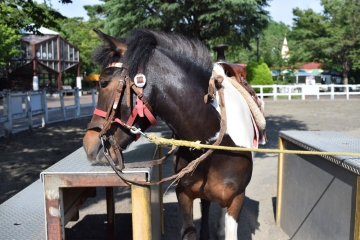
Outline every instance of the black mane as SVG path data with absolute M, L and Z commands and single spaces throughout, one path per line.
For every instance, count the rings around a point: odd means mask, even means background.
M 211 71 L 213 64 L 208 50 L 204 44 L 197 39 L 191 39 L 183 36 L 172 34 L 167 34 L 146 29 L 139 29 L 131 32 L 127 38 L 119 39 L 127 44 L 127 50 L 123 60 L 124 63 L 129 66 L 129 73 L 130 77 L 134 76 L 141 70 L 145 70 L 147 64 L 155 49 L 161 50 L 180 58 L 184 59 L 202 68 L 207 71 Z M 119 61 L 119 56 L 107 57 L 109 51 L 103 46 L 96 50 L 93 56 L 93 59 L 104 67 L 108 65 L 109 63 Z

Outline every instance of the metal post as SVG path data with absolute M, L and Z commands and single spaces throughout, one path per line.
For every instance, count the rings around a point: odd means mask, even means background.
M 279 153 L 278 156 L 278 173 L 277 192 L 277 196 L 276 215 L 276 226 L 278 227 L 280 226 L 281 214 L 282 195 L 283 179 L 283 171 L 284 159 L 284 155 L 283 153 Z M 278 139 L 278 146 L 279 150 L 283 150 L 284 148 L 284 141 L 280 136 Z
M 356 194 L 355 211 L 354 232 L 354 240 L 359 240 L 360 238 L 360 176 L 357 176 L 357 181 Z
M 256 37 L 257 43 L 257 62 L 259 62 L 259 40 L 260 36 L 259 33 Z
M 132 209 L 132 220 L 133 230 L 133 239 L 151 240 L 152 238 L 151 212 L 150 203 L 151 196 L 150 191 L 150 186 L 143 186 L 132 184 L 131 187 Z
M 159 187 L 159 192 L 160 210 L 161 228 L 161 233 L 164 234 L 165 232 L 164 225 L 164 221 L 163 204 L 163 197 L 162 184 L 160 184 Z M 163 167 L 161 163 L 159 166 L 159 180 L 162 180 L 163 176 Z M 158 158 L 161 159 L 162 157 L 162 145 L 159 145 L 158 148 Z

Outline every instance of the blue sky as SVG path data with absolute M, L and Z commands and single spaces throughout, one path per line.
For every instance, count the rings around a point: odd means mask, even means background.
M 300 1 L 290 0 L 270 0 L 269 3 L 270 7 L 266 9 L 270 12 L 270 15 L 274 21 L 280 22 L 281 21 L 287 25 L 292 25 L 292 20 L 293 16 L 292 13 L 292 9 L 298 7 L 303 10 L 304 9 L 312 8 L 316 12 L 322 12 L 322 7 L 320 4 L 320 0 L 304 0 Z M 59 0 L 51 0 L 54 9 L 59 10 L 64 16 L 71 17 L 77 17 L 75 16 L 83 17 L 86 21 L 88 17 L 87 17 L 85 9 L 83 7 L 83 5 L 92 5 L 96 4 L 103 3 L 98 0 L 73 0 L 73 4 L 62 4 L 57 1 Z

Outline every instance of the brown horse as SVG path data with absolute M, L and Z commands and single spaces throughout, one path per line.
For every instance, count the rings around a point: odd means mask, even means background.
M 114 38 L 96 30 L 104 44 L 94 52 L 94 60 L 105 68 L 100 77 L 100 89 L 97 108 L 99 112 L 93 116 L 87 132 L 83 140 L 83 144 L 89 161 L 95 162 L 107 160 L 102 148 L 107 148 L 111 158 L 118 161 L 121 156 L 121 151 L 137 138 L 125 125 L 139 100 L 134 93 L 129 100 L 131 90 L 128 85 L 133 85 L 133 78 L 137 79 L 135 91 L 142 90 L 138 97 L 145 101 L 143 109 L 160 118 L 165 122 L 179 139 L 194 141 L 199 141 L 210 144 L 216 141 L 219 133 L 221 117 L 216 108 L 217 103 L 215 98 L 212 104 L 204 104 L 204 95 L 208 93 L 208 86 L 214 65 L 207 48 L 200 41 L 179 36 L 142 29 L 133 31 L 125 38 Z M 245 189 L 251 179 L 252 169 L 252 152 L 214 151 L 211 156 L 199 164 L 193 173 L 184 176 L 176 187 L 176 191 L 182 215 L 183 225 L 181 231 L 182 239 L 197 239 L 192 215 L 194 199 L 200 198 L 202 205 L 202 217 L 200 235 L 200 239 L 209 239 L 208 213 L 211 201 L 219 204 L 226 209 L 225 216 L 221 218 L 225 223 L 225 229 L 219 229 L 218 238 L 237 239 L 238 218 L 244 202 Z M 254 129 L 252 125 L 248 106 L 233 99 L 225 96 L 225 104 L 235 108 L 226 114 L 229 121 L 231 113 L 242 111 L 246 116 L 242 119 L 228 122 L 228 129 L 220 145 L 230 146 L 241 145 L 247 147 L 253 147 Z M 203 153 L 203 150 L 193 150 L 183 147 L 179 147 L 174 158 L 174 171 L 178 172 Z M 142 117 L 138 114 L 131 125 L 144 130 L 154 122 L 151 117 Z M 243 129 L 235 136 L 230 134 L 232 129 Z M 114 99 L 119 99 L 119 106 L 113 107 Z M 99 133 L 105 136 L 102 144 L 99 138 Z

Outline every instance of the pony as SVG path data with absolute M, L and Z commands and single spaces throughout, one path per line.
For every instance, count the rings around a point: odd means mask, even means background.
M 209 80 L 212 76 L 214 66 L 208 48 L 197 39 L 190 39 L 183 36 L 158 32 L 146 29 L 136 29 L 124 38 L 118 38 L 107 35 L 98 30 L 94 30 L 103 41 L 103 45 L 96 49 L 93 55 L 94 61 L 101 65 L 104 69 L 100 76 L 100 86 L 97 107 L 102 113 L 94 114 L 83 140 L 83 146 L 90 162 L 102 162 L 109 158 L 119 161 L 118 169 L 122 169 L 121 161 L 122 151 L 138 137 L 123 123 L 132 117 L 131 126 L 144 130 L 154 123 L 154 118 L 144 116 L 148 112 L 164 121 L 173 132 L 174 136 L 179 139 L 211 144 L 218 139 L 221 121 L 218 98 L 209 103 L 204 103 L 204 97 L 209 91 Z M 200 239 L 209 239 L 209 226 L 208 221 L 210 202 L 218 203 L 222 208 L 217 235 L 219 239 L 237 239 L 238 218 L 244 202 L 246 188 L 251 179 L 253 166 L 251 151 L 240 152 L 216 150 L 198 165 L 192 174 L 185 174 L 179 181 L 176 187 L 176 193 L 182 217 L 181 239 L 197 239 L 192 215 L 194 198 L 201 198 L 202 214 Z M 253 147 L 254 129 L 249 108 L 241 95 L 235 93 L 225 95 L 226 109 L 231 109 L 227 114 L 227 130 L 221 141 L 221 145 L 234 146 Z M 174 155 L 173 164 L 174 172 L 178 173 L 206 151 L 179 147 Z M 132 116 L 141 97 L 140 104 L 145 111 Z M 232 113 L 242 112 L 241 119 L 232 119 Z M 231 89 L 230 85 L 224 81 L 223 88 Z M 237 129 L 242 129 L 236 135 L 230 133 Z M 130 94 L 140 89 L 141 93 Z M 118 101 L 115 108 L 114 99 Z M 224 70 L 221 74 L 226 78 Z M 128 86 L 136 86 L 135 90 Z

